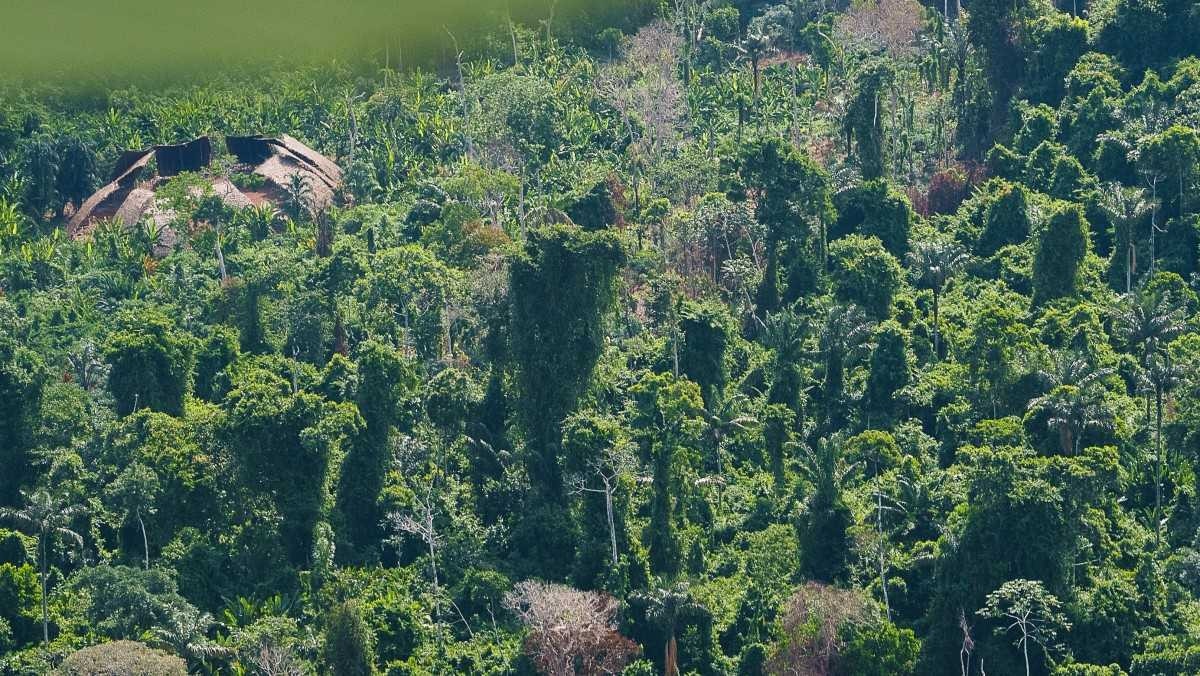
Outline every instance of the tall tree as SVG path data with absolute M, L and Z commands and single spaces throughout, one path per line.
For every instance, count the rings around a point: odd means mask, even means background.
M 149 548 L 145 517 L 157 512 L 157 501 L 163 489 L 157 475 L 152 469 L 138 462 L 134 462 L 121 472 L 108 488 L 108 496 L 127 517 L 136 520 L 140 531 L 143 548 L 143 561 L 145 569 L 149 570 Z
M 938 359 L 942 358 L 940 319 L 940 300 L 948 282 L 962 270 L 970 259 L 967 253 L 958 245 L 952 242 L 939 240 L 917 242 L 907 259 L 916 282 L 920 287 L 929 289 L 933 295 L 933 330 L 935 354 Z
M 31 494 L 23 493 L 25 505 L 20 508 L 0 508 L 0 518 L 8 521 L 37 538 L 39 570 L 41 589 L 41 612 L 44 644 L 49 645 L 48 612 L 48 585 L 50 549 L 56 541 L 66 539 L 83 548 L 83 537 L 70 527 L 76 517 L 86 513 L 83 505 L 71 504 L 61 497 L 53 495 L 47 490 L 38 490 Z
M 1084 435 L 1092 429 L 1103 430 L 1111 427 L 1111 414 L 1104 406 L 1095 388 L 1066 385 L 1057 386 L 1048 394 L 1031 400 L 1028 406 L 1029 410 L 1044 416 L 1048 427 L 1058 435 L 1061 454 L 1066 455 L 1079 455 Z
M 370 676 L 375 673 L 374 660 L 374 638 L 361 610 L 355 602 L 346 602 L 336 607 L 328 616 L 322 649 L 325 664 L 333 676 Z
M 825 245 L 825 228 L 834 215 L 829 177 L 819 165 L 782 138 L 771 137 L 752 141 L 742 146 L 733 157 L 724 160 L 724 173 L 730 198 L 736 201 L 750 199 L 754 201 L 756 220 L 766 228 L 766 268 L 756 303 L 759 316 L 777 309 L 780 299 L 779 279 L 781 254 L 787 247 L 793 265 L 802 263 L 805 256 L 805 242 L 814 242 L 822 259 Z M 796 296 L 800 290 L 789 290 L 790 295 Z
M 511 260 L 509 288 L 512 315 L 510 324 L 512 351 L 516 367 L 516 383 L 522 395 L 517 401 L 519 418 L 526 435 L 527 454 L 526 462 L 531 480 L 543 499 L 559 505 L 564 497 L 559 455 L 562 422 L 570 414 L 589 383 L 603 344 L 605 316 L 614 300 L 616 274 L 625 257 L 618 239 L 608 231 L 586 232 L 576 226 L 558 225 L 532 230 L 522 250 Z
M 844 581 L 849 573 L 850 554 L 852 547 L 849 532 L 853 517 L 843 498 L 842 485 L 847 469 L 842 459 L 842 450 L 838 444 L 821 438 L 814 448 L 806 450 L 802 467 L 813 489 L 796 522 L 800 553 L 799 572 L 803 578 L 829 583 Z
M 902 327 L 894 321 L 889 321 L 880 326 L 875 332 L 874 344 L 869 363 L 869 372 L 864 393 L 864 401 L 868 418 L 868 426 L 881 427 L 896 419 L 896 406 L 895 395 L 899 390 L 908 385 L 912 376 L 908 350 L 907 339 Z
M 829 310 L 819 335 L 819 350 L 824 363 L 824 374 L 821 389 L 821 394 L 826 413 L 825 427 L 833 432 L 840 429 L 845 422 L 846 409 L 845 394 L 845 372 L 848 362 L 866 356 L 874 325 L 857 306 L 834 305 Z
M 1133 286 L 1133 279 L 1137 272 L 1137 246 L 1138 238 L 1135 232 L 1135 228 L 1150 210 L 1151 206 L 1143 190 L 1136 187 L 1127 187 L 1115 181 L 1103 185 L 1099 194 L 1100 200 L 1099 205 L 1114 227 L 1114 237 L 1110 267 L 1110 284 L 1119 284 L 1123 279 L 1124 293 L 1131 293 Z
M 1033 643 L 1048 651 L 1058 649 L 1057 632 L 1061 629 L 1069 629 L 1070 625 L 1061 611 L 1061 602 L 1038 581 L 1019 579 L 1007 582 L 988 595 L 985 606 L 978 611 L 979 616 L 1001 620 L 1005 625 L 996 629 L 997 633 L 1003 635 L 1016 631 L 1017 636 L 1015 644 L 1022 652 L 1026 676 L 1032 673 L 1028 646 Z
M 653 480 L 649 522 L 647 529 L 651 569 L 671 579 L 678 573 L 681 565 L 681 547 L 677 531 L 681 514 L 678 508 L 685 486 L 686 448 L 698 440 L 703 426 L 701 415 L 703 407 L 698 388 L 694 383 L 665 374 L 649 373 L 629 390 L 633 398 L 635 424 L 642 433 L 643 447 L 653 459 Z
M 1034 302 L 1040 304 L 1057 298 L 1076 295 L 1081 285 L 1080 271 L 1084 259 L 1090 248 L 1088 223 L 1079 205 L 1061 204 L 1055 208 L 1047 222 L 1038 234 L 1033 272 Z
M 681 582 L 671 587 L 659 588 L 635 593 L 630 600 L 645 609 L 646 619 L 658 629 L 663 637 L 663 676 L 680 676 L 678 638 L 682 629 L 695 621 L 697 617 L 708 612 L 697 602 L 686 583 Z
M 35 474 L 28 455 L 35 443 L 35 434 L 40 424 L 41 405 L 44 391 L 49 379 L 48 371 L 41 357 L 14 337 L 0 330 L 0 415 L 0 463 L 5 469 L 0 475 L 0 506 L 17 504 L 20 488 Z
M 881 178 L 886 175 L 888 158 L 886 150 L 885 127 L 888 117 L 888 107 L 891 98 L 890 91 L 896 77 L 895 69 L 889 61 L 879 60 L 866 65 L 857 75 L 852 98 L 847 105 L 843 126 L 848 152 L 856 158 L 863 178 L 869 180 Z
M 1139 161 L 1147 171 L 1163 177 L 1167 181 L 1177 186 L 1177 204 L 1178 216 L 1181 223 L 1187 213 L 1186 200 L 1186 190 L 1195 180 L 1197 173 L 1196 166 L 1200 159 L 1200 133 L 1195 129 L 1177 124 L 1160 133 L 1143 140 L 1139 145 L 1138 153 Z
M 118 415 L 128 415 L 142 407 L 176 416 L 182 415 L 186 395 L 191 384 L 194 361 L 194 351 L 192 338 L 178 329 L 173 321 L 156 308 L 142 308 L 123 312 L 117 318 L 117 327 L 106 343 L 105 354 L 111 366 L 109 377 L 109 388 L 115 398 Z
M 397 428 L 408 425 L 405 406 L 415 395 L 417 380 L 412 365 L 398 352 L 376 341 L 365 341 L 356 350 L 357 387 L 353 393 L 355 404 L 364 424 L 361 432 L 349 446 L 338 475 L 337 500 L 338 517 L 343 529 L 338 549 L 339 557 L 348 561 L 370 562 L 378 557 L 378 545 L 382 534 L 380 526 L 383 516 L 379 503 L 379 497 L 392 461 L 391 437 Z

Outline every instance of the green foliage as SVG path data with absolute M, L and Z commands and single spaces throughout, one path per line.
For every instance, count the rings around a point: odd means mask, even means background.
M 1056 103 L 1062 99 L 1066 89 L 1064 82 L 1088 47 L 1088 24 L 1084 19 L 1061 12 L 1052 11 L 1037 17 L 1028 29 L 1029 45 L 1028 73 L 1022 89 L 1029 99 L 1036 102 Z
M 38 626 L 39 616 L 40 591 L 36 569 L 28 564 L 2 563 L 0 567 L 0 617 L 6 621 L 9 632 L 8 638 L 15 647 L 24 646 L 38 639 L 40 631 Z
M 921 644 L 911 629 L 895 627 L 890 621 L 872 625 L 851 625 L 842 630 L 847 635 L 834 673 L 850 676 L 911 676 L 917 673 L 917 663 Z
M 140 635 L 155 627 L 166 626 L 172 615 L 189 609 L 190 605 L 179 593 L 171 572 L 160 568 L 145 569 L 105 565 L 82 570 L 70 579 L 71 588 L 82 593 L 87 600 L 82 613 L 92 631 L 114 640 Z
M 896 322 L 888 322 L 883 324 L 876 330 L 875 345 L 870 357 L 868 378 L 865 386 L 864 397 L 868 415 L 881 422 L 895 419 L 897 412 L 895 397 L 896 393 L 908 385 L 911 378 L 911 369 L 906 336 L 902 328 Z
M 218 325 L 202 341 L 196 351 L 195 380 L 194 389 L 197 397 L 212 401 L 217 398 L 219 378 L 222 371 L 235 362 L 240 352 L 239 336 L 236 330 L 231 327 Z
M 835 239 L 853 233 L 868 237 L 873 236 L 879 238 L 888 251 L 901 260 L 908 253 L 910 231 L 916 218 L 907 197 L 884 180 L 876 179 L 838 194 L 835 199 L 838 215 L 837 221 L 830 229 L 830 238 Z
M 780 138 L 772 137 L 752 141 L 738 148 L 735 156 L 722 160 L 727 192 L 732 200 L 739 201 L 750 198 L 754 200 L 756 220 L 766 228 L 767 265 L 755 302 L 760 311 L 768 312 L 776 310 L 780 296 L 779 281 L 780 257 L 785 249 L 795 265 L 802 261 L 809 236 L 814 232 L 821 232 L 834 216 L 830 180 L 826 172 L 811 159 Z
M 393 456 L 389 445 L 391 432 L 398 427 L 410 425 L 405 407 L 414 396 L 416 377 L 412 365 L 393 349 L 374 341 L 365 341 L 358 347 L 355 365 L 356 387 L 352 397 L 363 424 L 347 445 L 338 476 L 336 507 L 339 514 L 339 556 L 347 560 L 375 560 L 379 553 L 377 544 L 381 538 L 381 523 L 384 516 L 379 501 Z
M 1038 234 L 1037 238 L 1033 272 L 1033 301 L 1039 304 L 1058 298 L 1077 295 L 1081 284 L 1081 270 L 1084 258 L 1090 250 L 1089 226 L 1081 208 L 1076 205 L 1058 205 Z
M 322 653 L 323 661 L 330 673 L 336 676 L 369 676 L 375 673 L 374 664 L 373 637 L 363 618 L 358 606 L 352 602 L 347 602 L 334 609 L 329 615 L 322 645 Z
M 0 331 L 0 401 L 4 401 L 0 424 L 0 461 L 7 469 L 0 478 L 0 504 L 12 504 L 17 500 L 19 490 L 32 475 L 28 454 L 34 442 L 34 434 L 39 422 L 38 417 L 42 397 L 48 374 L 43 361 L 34 352 L 23 346 L 6 333 Z
M 1066 675 L 1191 674 L 1199 592 L 1197 479 L 1200 453 L 1199 255 L 1196 16 L 1191 0 L 949 3 L 764 1 L 638 2 L 473 9 L 473 30 L 422 25 L 423 41 L 306 69 L 274 65 L 127 86 L 111 75 L 97 97 L 78 87 L 4 78 L 0 122 L 0 517 L 0 631 L 0 673 L 51 673 L 58 665 L 136 662 L 140 640 L 180 657 L 149 656 L 151 673 L 527 674 L 551 662 L 539 649 L 608 640 L 622 659 L 638 644 L 629 674 L 1022 674 Z M 212 166 L 166 178 L 152 160 L 129 186 L 158 209 L 126 227 L 114 214 L 121 192 L 75 230 L 70 218 L 126 150 L 178 143 L 203 134 L 215 141 Z M 257 177 L 223 150 L 222 138 L 292 135 L 343 169 L 330 206 L 316 176 Z M 532 578 L 573 584 L 570 624 L 539 625 L 516 600 Z M 258 206 L 235 209 L 224 176 Z
M 248 363 L 246 369 L 236 375 L 225 403 L 225 416 L 219 432 L 232 452 L 235 470 L 240 474 L 242 483 L 277 510 L 282 523 L 277 537 L 295 566 L 307 561 L 312 549 L 313 532 L 318 521 L 329 516 L 331 481 L 346 447 L 360 431 L 363 423 L 358 411 L 348 403 L 335 404 L 306 391 L 292 392 L 290 383 L 269 369 L 269 362 Z
M 1052 676 L 1126 676 L 1126 672 L 1116 664 L 1112 664 L 1107 666 L 1100 666 L 1091 664 L 1075 663 L 1064 664 L 1059 666 L 1052 672 Z
M 1130 676 L 1151 676 L 1149 675 L 1180 676 L 1195 671 L 1200 665 L 1200 647 L 1182 637 L 1166 636 L 1156 636 L 1149 640 L 1144 651 L 1134 656 L 1130 670 Z
M 681 323 L 683 346 L 679 355 L 679 365 L 682 373 L 699 385 L 707 407 L 712 407 L 721 395 L 729 373 L 725 361 L 728 345 L 731 341 L 732 326 L 727 310 L 722 306 L 710 303 L 698 303 L 685 306 Z
M 519 413 L 529 441 L 528 470 L 531 478 L 547 500 L 559 501 L 563 492 L 558 456 L 559 427 L 585 389 L 602 346 L 605 313 L 614 300 L 616 270 L 625 259 L 620 242 L 608 232 L 588 233 L 571 226 L 554 226 L 532 232 L 522 252 L 512 260 L 510 271 L 511 333 L 513 356 L 516 363 L 516 382 L 522 394 Z
M 829 583 L 843 581 L 849 571 L 848 553 L 851 549 L 849 528 L 852 522 L 851 510 L 844 501 L 840 484 L 843 468 L 841 464 L 841 450 L 834 444 L 821 440 L 812 452 L 809 476 L 814 488 L 810 498 L 802 507 L 796 522 L 800 553 L 799 572 L 803 578 Z
M 884 122 L 887 117 L 886 103 L 889 99 L 888 90 L 896 77 L 894 66 L 886 61 L 880 60 L 869 64 L 859 71 L 855 84 L 854 93 L 847 107 L 845 119 L 843 123 L 847 146 L 853 148 L 853 154 L 857 160 L 863 177 L 868 180 L 877 179 L 884 176 L 888 159 L 885 153 Z
M 138 312 L 128 311 L 117 316 L 117 329 L 109 336 L 104 352 L 111 366 L 109 377 L 109 388 L 116 402 L 116 409 L 119 415 L 127 415 L 143 407 L 176 416 L 183 414 L 184 400 L 191 384 L 194 359 L 193 342 L 189 336 L 178 331 L 171 320 L 159 311 L 150 308 Z
M 831 275 L 835 294 L 840 300 L 860 306 L 876 319 L 885 319 L 890 313 L 893 298 L 902 285 L 902 276 L 900 264 L 885 248 L 878 238 L 853 235 L 834 242 L 830 247 Z

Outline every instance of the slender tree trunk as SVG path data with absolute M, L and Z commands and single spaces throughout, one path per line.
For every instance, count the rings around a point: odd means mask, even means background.
M 939 292 L 935 291 L 933 295 L 934 335 L 935 360 L 941 361 L 941 352 L 940 321 Z
M 1149 276 L 1153 277 L 1155 271 L 1156 261 L 1156 236 L 1158 228 L 1156 223 L 1157 217 L 1157 180 L 1152 182 L 1152 214 L 1150 238 L 1150 253 Z
M 607 519 L 610 536 L 612 563 L 615 568 L 618 564 L 618 550 L 615 529 L 615 524 L 613 504 L 613 491 L 610 485 L 610 481 L 605 480 L 605 494 Z
M 1162 416 L 1163 412 L 1162 391 L 1161 387 L 1155 387 L 1155 445 L 1156 449 L 1155 464 L 1155 537 L 1156 547 L 1160 544 L 1161 528 L 1162 483 L 1163 465 L 1161 435 Z
M 223 283 L 227 281 L 227 270 L 220 241 L 221 237 L 221 231 L 218 229 L 215 245 L 215 251 L 218 263 L 218 269 L 221 281 Z
M 883 505 L 882 504 L 882 487 L 880 486 L 876 489 L 877 495 L 877 512 L 876 517 L 877 535 L 879 539 L 879 560 L 881 588 L 887 620 L 891 622 L 890 605 L 887 582 L 886 557 L 886 545 L 882 522 Z M 878 481 L 878 463 L 876 460 L 876 477 Z
M 1131 292 L 1132 271 L 1135 264 L 1136 249 L 1131 232 L 1126 235 L 1129 239 L 1127 244 L 1126 263 L 1126 294 Z
M 1028 652 L 1028 637 L 1027 635 L 1023 637 L 1022 644 L 1026 672 L 1026 676 L 1030 676 L 1030 666 Z
M 40 537 L 39 547 L 41 554 L 41 564 L 40 568 L 41 586 L 41 606 L 42 616 L 43 638 L 44 646 L 48 646 L 49 641 L 48 632 L 48 608 L 47 597 L 48 589 L 47 578 L 48 574 L 46 538 L 43 533 Z
M 444 652 L 444 639 L 441 620 L 440 619 L 440 591 L 436 559 L 434 540 L 434 534 L 432 528 L 432 518 L 429 518 L 428 523 L 430 529 L 428 540 L 433 588 L 433 620 L 437 629 L 439 653 Z
M 143 518 L 140 513 L 140 507 L 135 511 L 140 528 L 143 541 L 144 551 L 144 566 L 146 570 L 149 570 L 148 540 L 147 533 Z

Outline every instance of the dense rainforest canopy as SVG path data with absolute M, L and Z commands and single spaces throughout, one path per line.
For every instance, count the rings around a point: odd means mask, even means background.
M 0 672 L 15 674 L 521 674 L 943 676 L 1182 676 L 1200 673 L 1200 5 L 1192 0 L 679 0 L 623 3 L 620 11 L 518 17 L 492 12 L 470 36 L 429 28 L 446 47 L 421 65 L 379 54 L 331 63 L 214 70 L 105 88 L 23 77 L 0 84 Z M 100 211 L 84 228 L 67 227 L 93 193 L 130 164 L 129 150 L 210 138 L 205 166 L 176 174 L 161 161 L 142 218 Z M 214 185 L 265 195 L 263 177 L 244 171 L 232 139 L 291 136 L 338 164 L 330 201 L 301 173 L 248 206 L 222 199 Z

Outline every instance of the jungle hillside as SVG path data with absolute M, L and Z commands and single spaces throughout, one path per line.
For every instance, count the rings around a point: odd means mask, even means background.
M 1194 676 L 1200 669 L 1200 8 L 1195 0 L 650 0 L 434 3 L 406 14 L 393 3 L 214 3 L 203 13 L 181 4 L 14 2 L 0 13 L 0 166 L 0 673 L 17 675 L 428 676 L 441 674 L 548 676 Z

